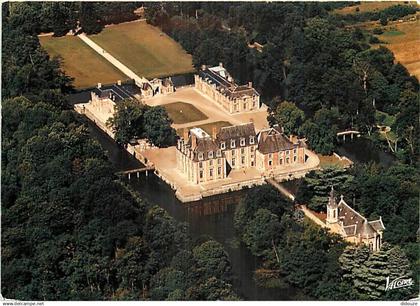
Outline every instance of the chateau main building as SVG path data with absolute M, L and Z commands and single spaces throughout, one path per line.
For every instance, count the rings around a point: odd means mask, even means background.
M 203 65 L 201 69 L 195 77 L 195 88 L 212 99 L 230 113 L 242 113 L 257 110 L 260 108 L 260 95 L 252 86 L 251 82 L 246 85 L 238 85 L 223 66 L 221 62 L 218 66 L 208 68 L 207 66 Z
M 196 184 L 219 180 L 228 177 L 231 170 L 254 168 L 263 173 L 284 169 L 298 165 L 306 162 L 304 144 L 297 140 L 293 141 L 286 137 L 278 126 L 263 130 L 256 134 L 253 122 L 236 126 L 222 127 L 218 133 L 214 130 L 211 136 L 200 128 L 194 128 L 185 132 L 184 137 L 178 140 L 177 149 L 177 167 L 180 172 L 187 176 L 189 182 Z

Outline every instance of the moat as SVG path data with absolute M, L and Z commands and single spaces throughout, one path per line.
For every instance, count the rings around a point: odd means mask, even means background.
M 308 299 L 301 290 L 293 287 L 284 282 L 282 288 L 265 288 L 257 286 L 253 278 L 254 271 L 259 267 L 260 261 L 248 251 L 236 236 L 233 223 L 233 216 L 236 205 L 244 194 L 243 191 L 234 192 L 210 197 L 200 201 L 183 204 L 176 198 L 173 190 L 155 175 L 146 176 L 142 174 L 139 179 L 135 178 L 128 181 L 133 188 L 145 199 L 151 203 L 159 206 L 165 210 L 178 221 L 188 223 L 190 236 L 195 240 L 205 237 L 211 237 L 221 243 L 228 253 L 232 264 L 233 284 L 236 292 L 245 300 L 303 300 Z M 89 127 L 92 136 L 98 141 L 107 152 L 110 159 L 117 171 L 129 170 L 141 166 L 140 162 L 125 150 L 118 146 L 112 139 L 89 120 L 85 120 Z M 392 163 L 393 159 L 390 154 L 383 153 L 371 146 L 372 151 L 369 156 L 360 152 L 361 148 L 366 147 L 366 140 L 362 139 L 356 142 L 343 144 L 339 149 L 340 154 L 344 154 L 360 162 L 374 161 L 380 163 L 386 167 Z M 287 182 L 287 188 L 293 190 L 296 186 L 291 182 Z
M 151 203 L 160 206 L 178 221 L 188 223 L 190 236 L 195 240 L 201 237 L 211 237 L 221 243 L 228 253 L 232 264 L 233 284 L 236 292 L 245 300 L 303 300 L 307 299 L 301 291 L 285 283 L 283 288 L 264 288 L 257 286 L 253 278 L 254 271 L 258 268 L 260 263 L 237 238 L 234 231 L 233 216 L 235 207 L 244 193 L 238 192 L 215 196 L 196 202 L 184 204 L 177 200 L 172 189 L 155 175 L 146 176 L 142 174 L 139 179 L 132 179 L 128 182 L 140 195 Z M 108 153 L 109 158 L 118 171 L 131 169 L 141 166 L 140 162 L 127 152 L 121 148 L 107 135 L 93 124 L 86 120 L 92 135 Z

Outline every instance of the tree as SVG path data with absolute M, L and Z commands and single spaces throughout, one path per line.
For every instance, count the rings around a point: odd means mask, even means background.
M 112 128 L 115 134 L 115 141 L 122 145 L 127 145 L 132 139 L 141 137 L 143 133 L 144 129 L 144 115 L 146 108 L 135 101 L 130 99 L 120 101 L 120 102 L 116 104 L 115 109 L 114 116 L 108 120 L 107 125 Z
M 299 129 L 303 122 L 304 122 L 305 118 L 304 112 L 298 108 L 295 104 L 285 101 L 280 103 L 277 107 L 272 115 L 276 123 L 283 127 L 286 134 L 292 134 L 296 135 L 299 133 Z
M 159 147 L 166 147 L 171 146 L 175 144 L 177 138 L 176 131 L 171 127 L 172 121 L 166 111 L 163 107 L 158 106 L 147 109 L 144 114 L 144 133 L 145 137 L 151 141 L 155 145 Z
M 221 244 L 213 240 L 211 240 L 201 244 L 193 249 L 193 256 L 196 262 L 197 266 L 197 270 L 199 274 L 202 279 L 207 279 L 213 277 L 224 280 L 229 280 L 231 271 L 230 270 L 230 262 L 227 254 L 224 250 Z
M 251 251 L 255 256 L 262 257 L 269 257 L 274 258 L 275 254 L 275 250 L 279 236 L 280 222 L 279 224 L 278 216 L 272 213 L 266 209 L 258 209 L 250 223 L 245 227 L 244 232 L 243 239 Z

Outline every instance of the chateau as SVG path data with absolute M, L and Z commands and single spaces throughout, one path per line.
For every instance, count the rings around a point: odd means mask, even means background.
M 254 168 L 263 174 L 276 170 L 288 167 L 292 170 L 294 166 L 305 163 L 305 151 L 304 144 L 297 140 L 294 142 L 287 138 L 278 126 L 263 130 L 256 134 L 253 122 L 239 125 L 226 127 L 221 128 L 218 133 L 214 130 L 211 136 L 200 128 L 195 128 L 185 132 L 183 138 L 178 140 L 177 149 L 177 169 L 186 176 L 191 183 L 198 184 L 223 179 L 227 177 L 231 170 L 236 170 Z
M 368 246 L 370 250 L 377 251 L 381 249 L 383 232 L 385 228 L 380 216 L 379 220 L 369 221 L 352 208 L 344 201 L 344 198 L 341 194 L 341 199 L 337 205 L 333 187 L 332 187 L 327 205 L 326 227 L 330 229 L 333 232 L 339 234 L 347 241 L 357 244 L 363 243 Z
M 251 82 L 246 85 L 237 85 L 224 67 L 221 62 L 218 66 L 208 68 L 207 66 L 203 65 L 201 69 L 195 77 L 195 88 L 212 99 L 230 113 L 241 113 L 258 110 L 260 107 L 260 95 L 252 86 Z

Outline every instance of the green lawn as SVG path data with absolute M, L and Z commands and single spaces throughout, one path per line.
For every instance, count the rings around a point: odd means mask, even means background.
M 208 119 L 208 117 L 194 106 L 190 104 L 182 102 L 176 102 L 168 104 L 162 106 L 164 107 L 175 124 L 181 124 Z
M 185 73 L 193 71 L 192 61 L 192 57 L 183 50 L 181 46 L 157 28 L 147 24 L 146 22 L 131 22 L 107 27 L 99 34 L 89 36 L 90 38 L 137 74 L 149 78 L 167 76 L 176 74 Z
M 212 135 L 213 128 L 215 127 L 217 132 L 223 127 L 230 126 L 232 125 L 228 122 L 224 121 L 217 121 L 215 122 L 214 122 L 206 124 L 194 126 L 195 125 L 193 125 L 188 128 L 194 128 L 194 127 L 203 129 L 205 131 L 210 135 Z M 184 129 L 182 128 L 177 130 L 177 134 L 182 137 Z
M 48 36 L 39 37 L 42 47 L 48 52 L 51 57 L 58 56 L 62 57 L 62 67 L 66 74 L 74 78 L 74 86 L 77 88 L 84 88 L 94 86 L 98 83 L 108 84 L 117 82 L 119 80 L 125 80 L 128 78 L 102 57 L 89 47 L 77 37 L 73 36 L 56 37 Z
M 395 30 L 390 30 L 385 32 L 381 35 L 388 36 L 393 36 L 404 35 L 405 33 L 401 31 Z

